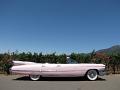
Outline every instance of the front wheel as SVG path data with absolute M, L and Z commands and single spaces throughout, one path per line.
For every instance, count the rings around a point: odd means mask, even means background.
M 96 70 L 89 70 L 86 75 L 89 80 L 93 81 L 97 79 L 98 75 Z
M 36 81 L 40 79 L 40 75 L 29 75 L 30 79 L 34 81 Z

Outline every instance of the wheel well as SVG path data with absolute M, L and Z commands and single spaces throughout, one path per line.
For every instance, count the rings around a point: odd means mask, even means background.
M 34 75 L 35 74 L 30 74 L 28 75 L 30 78 L 30 75 Z M 43 75 L 39 75 L 40 79 L 42 76 Z
M 88 71 L 93 70 L 95 70 L 99 76 L 99 71 L 96 69 L 90 69 L 88 70 L 87 71 L 85 75 L 86 76 L 88 72 Z

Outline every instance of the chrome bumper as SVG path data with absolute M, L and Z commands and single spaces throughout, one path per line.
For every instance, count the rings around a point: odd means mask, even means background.
M 104 70 L 99 70 L 99 75 L 102 76 L 106 75 L 106 71 Z

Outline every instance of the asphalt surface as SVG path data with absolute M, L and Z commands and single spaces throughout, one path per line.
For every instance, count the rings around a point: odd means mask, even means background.
M 120 75 L 110 75 L 102 77 L 95 81 L 89 81 L 82 77 L 80 78 L 42 78 L 41 80 L 37 81 L 32 81 L 28 79 L 30 78 L 16 75 L 4 76 L 6 75 L 0 75 L 0 90 L 120 90 Z

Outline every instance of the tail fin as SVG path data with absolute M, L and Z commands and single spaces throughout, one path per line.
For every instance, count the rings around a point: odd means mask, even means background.
M 13 61 L 13 65 L 15 66 L 24 65 L 29 65 L 38 64 L 34 62 L 22 61 Z

